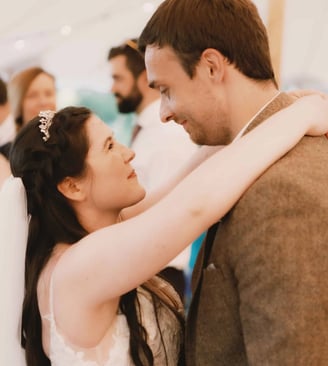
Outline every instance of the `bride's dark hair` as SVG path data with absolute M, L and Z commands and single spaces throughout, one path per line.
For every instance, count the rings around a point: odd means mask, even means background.
M 16 137 L 11 150 L 10 159 L 11 169 L 14 176 L 22 178 L 27 194 L 28 212 L 31 216 L 26 254 L 25 273 L 25 293 L 23 306 L 21 342 L 25 349 L 27 366 L 50 366 L 50 362 L 44 352 L 42 345 L 41 319 L 37 299 L 37 285 L 40 274 L 49 259 L 56 244 L 62 242 L 73 244 L 88 234 L 79 222 L 74 211 L 66 199 L 57 189 L 57 184 L 67 176 L 80 177 L 86 173 L 86 158 L 89 147 L 89 143 L 85 126 L 92 113 L 89 109 L 82 107 L 66 107 L 55 114 L 52 125 L 49 130 L 50 138 L 44 142 L 39 128 L 40 120 L 38 116 L 23 127 Z M 130 331 L 130 353 L 135 366 L 153 365 L 153 354 L 147 342 L 147 333 L 140 321 L 137 291 L 134 289 L 120 298 L 120 309 L 126 316 Z M 175 299 L 156 287 L 155 280 L 150 280 L 142 286 L 150 293 L 154 303 L 155 313 L 159 305 L 167 307 L 182 323 L 183 319 L 177 310 Z

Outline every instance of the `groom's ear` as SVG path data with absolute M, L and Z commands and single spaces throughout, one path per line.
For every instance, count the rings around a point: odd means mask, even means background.
M 225 72 L 226 66 L 226 59 L 218 50 L 211 48 L 209 48 L 204 50 L 201 56 L 201 61 L 203 65 L 207 68 L 207 70 L 209 77 L 215 81 L 222 81 Z

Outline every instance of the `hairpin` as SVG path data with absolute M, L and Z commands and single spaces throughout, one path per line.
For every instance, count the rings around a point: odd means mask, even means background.
M 49 129 L 52 124 L 53 118 L 55 114 L 55 112 L 50 110 L 45 110 L 47 111 L 40 111 L 38 116 L 40 117 L 40 121 L 39 128 L 42 134 L 44 134 L 44 136 L 42 137 L 44 141 L 46 141 L 50 138 Z
M 138 51 L 138 46 L 137 42 L 131 39 L 130 39 L 126 41 L 125 44 L 136 51 Z

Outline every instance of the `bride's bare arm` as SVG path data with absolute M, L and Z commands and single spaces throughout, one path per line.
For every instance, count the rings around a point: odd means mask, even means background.
M 157 189 L 151 192 L 147 192 L 145 199 L 133 206 L 122 210 L 121 217 L 124 220 L 128 219 L 142 212 L 150 207 L 164 197 L 169 192 L 184 178 L 200 164 L 206 160 L 207 158 L 225 147 L 226 146 L 201 146 L 194 154 L 185 165 L 181 167 L 180 171 Z M 327 94 L 312 90 L 296 90 L 288 94 L 295 100 L 293 101 L 299 100 L 300 104 L 296 108 L 302 108 L 302 102 L 301 98 L 313 96 L 312 102 L 310 99 L 305 99 L 305 111 L 305 115 L 301 115 L 300 113 L 294 115 L 294 118 L 301 120 L 307 118 L 316 118 L 317 113 L 321 114 L 325 110 L 325 106 L 320 111 L 320 105 L 327 98 Z M 284 112 L 276 114 L 271 117 L 272 121 L 276 120 L 285 119 Z M 312 108 L 308 108 L 306 107 L 307 103 L 314 103 Z M 318 109 L 316 109 L 315 99 L 318 104 Z M 296 110 L 294 105 L 291 110 Z M 314 113 L 311 116 L 310 113 Z
M 249 186 L 272 164 L 292 148 L 305 134 L 318 135 L 324 134 L 328 129 L 328 103 L 316 95 L 295 103 L 290 107 L 278 113 L 240 139 L 210 157 L 190 174 L 159 202 L 141 214 L 124 222 L 94 232 L 66 251 L 61 260 L 65 269 L 62 280 L 74 277 L 74 285 L 78 283 L 84 296 L 96 304 L 100 304 L 112 298 L 116 298 L 142 283 L 161 270 L 164 266 L 207 228 L 222 217 L 235 203 Z M 69 271 L 71 276 L 66 276 Z

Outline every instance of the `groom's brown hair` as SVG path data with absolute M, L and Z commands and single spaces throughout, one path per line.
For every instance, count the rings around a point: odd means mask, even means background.
M 139 49 L 144 53 L 147 45 L 162 47 L 167 45 L 173 49 L 187 74 L 192 78 L 196 67 L 203 51 L 208 48 L 216 49 L 233 65 L 246 76 L 255 80 L 270 80 L 276 83 L 270 56 L 268 39 L 265 27 L 258 13 L 256 6 L 250 0 L 166 0 L 158 8 L 146 25 L 139 38 Z

